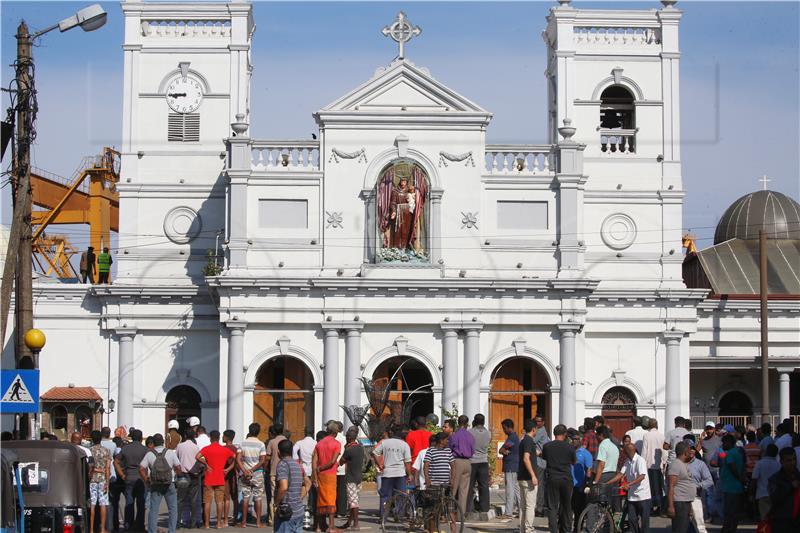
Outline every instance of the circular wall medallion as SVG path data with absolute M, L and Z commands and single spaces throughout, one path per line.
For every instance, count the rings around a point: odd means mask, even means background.
M 199 234 L 201 230 L 202 224 L 200 216 L 194 209 L 185 206 L 182 206 L 171 209 L 166 215 L 163 226 L 165 234 L 171 241 L 177 244 L 187 244 L 196 238 Z
M 607 246 L 615 250 L 622 250 L 627 248 L 632 245 L 636 238 L 637 232 L 636 224 L 630 216 L 621 213 L 617 213 L 608 216 L 603 222 L 601 228 L 601 235 L 602 239 Z

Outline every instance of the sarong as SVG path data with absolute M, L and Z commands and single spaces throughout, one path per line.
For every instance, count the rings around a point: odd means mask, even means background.
M 327 474 L 320 474 L 318 477 L 317 512 L 322 515 L 334 513 L 336 512 L 337 477 L 335 473 L 331 475 Z

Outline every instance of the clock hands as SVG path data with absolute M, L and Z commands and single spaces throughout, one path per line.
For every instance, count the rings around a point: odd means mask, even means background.
M 167 96 L 173 98 L 182 97 L 186 97 L 187 95 L 185 92 L 183 93 L 168 93 Z

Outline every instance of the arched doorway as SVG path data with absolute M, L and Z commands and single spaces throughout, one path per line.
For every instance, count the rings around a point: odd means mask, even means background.
M 552 426 L 553 422 L 550 418 L 550 383 L 545 370 L 535 361 L 526 357 L 513 357 L 500 363 L 492 373 L 491 388 L 489 396 L 489 413 L 490 427 L 494 440 L 503 439 L 502 420 L 511 419 L 514 423 L 515 432 L 521 433 L 524 421 L 540 416 L 544 418 L 546 425 Z
M 612 430 L 612 434 L 616 439 L 621 441 L 623 436 L 626 432 L 634 427 L 633 419 L 636 414 L 636 398 L 632 391 L 625 387 L 619 386 L 615 386 L 606 391 L 601 400 L 602 406 L 602 415 L 605 420 L 605 424 Z
M 167 423 L 171 420 L 177 420 L 179 424 L 179 431 L 183 434 L 188 427 L 187 420 L 191 417 L 197 417 L 202 421 L 201 397 L 197 390 L 188 385 L 178 385 L 169 390 L 166 396 L 165 423 L 165 433 Z
M 738 390 L 733 390 L 723 395 L 720 399 L 718 404 L 719 408 L 719 422 L 723 424 L 731 424 L 735 426 L 745 426 L 750 420 L 753 414 L 753 405 L 751 400 L 748 395 Z
M 281 424 L 294 441 L 303 438 L 306 429 L 313 430 L 314 424 L 314 408 L 313 377 L 310 371 L 302 361 L 290 356 L 277 356 L 266 361 L 258 370 L 254 393 L 254 421 L 261 425 L 260 439 L 266 439 L 269 426 L 276 424 Z
M 89 440 L 91 437 L 91 433 L 94 428 L 93 417 L 93 412 L 91 408 L 82 404 L 75 409 L 75 431 L 79 431 L 83 439 Z
M 372 378 L 376 394 L 382 394 L 392 379 L 391 391 L 389 391 L 387 409 L 383 415 L 392 419 L 397 424 L 408 424 L 413 417 L 424 416 L 434 412 L 433 379 L 427 367 L 420 361 L 408 356 L 396 356 L 383 361 L 374 372 Z

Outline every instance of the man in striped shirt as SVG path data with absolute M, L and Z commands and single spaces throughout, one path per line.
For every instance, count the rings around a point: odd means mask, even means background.
M 438 433 L 431 438 L 431 445 L 426 452 L 424 460 L 424 474 L 427 486 L 432 487 L 450 487 L 452 483 L 452 464 L 454 459 L 452 454 L 452 450 L 446 445 L 446 436 L 442 433 Z

